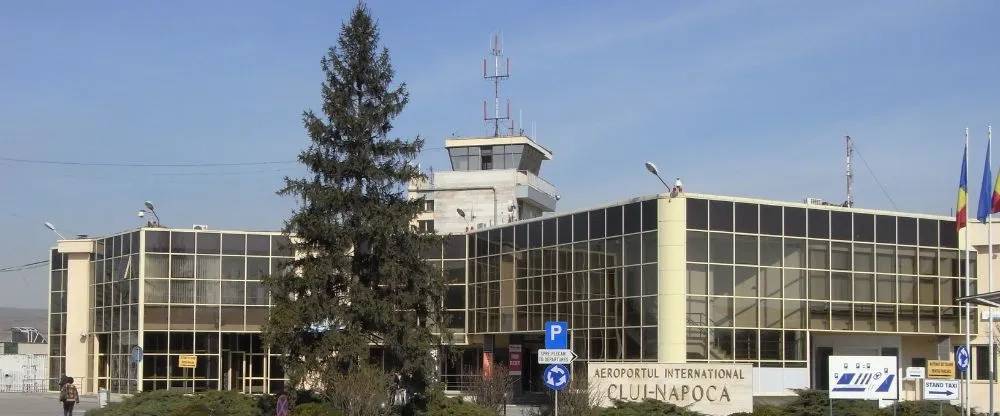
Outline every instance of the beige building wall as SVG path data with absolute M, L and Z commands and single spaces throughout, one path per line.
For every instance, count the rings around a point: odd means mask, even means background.
M 959 233 L 960 247 L 964 248 L 966 237 L 976 254 L 974 258 L 978 261 L 974 269 L 977 275 L 974 281 L 976 287 L 971 290 L 974 295 L 994 291 L 1000 291 L 1000 231 L 1000 223 L 993 221 L 988 225 L 971 219 L 967 227 Z M 992 309 L 995 323 L 993 329 L 994 343 L 1000 343 L 1000 308 L 992 308 L 985 306 L 974 306 L 972 310 L 972 318 L 978 327 L 971 340 L 972 375 L 974 379 L 970 386 L 970 404 L 984 411 L 988 410 L 989 396 L 990 395 L 988 378 L 981 380 L 977 380 L 976 367 L 982 360 L 988 360 L 989 356 L 981 356 L 975 346 L 989 346 L 989 324 L 988 317 Z M 995 406 L 994 411 L 1000 410 L 1000 384 L 995 384 L 993 395 Z M 993 271 L 992 283 L 990 277 L 990 234 L 992 234 L 993 257 L 992 261 Z M 961 339 L 954 342 L 964 344 L 965 340 Z M 995 345 L 995 351 L 1000 353 L 1000 348 Z
M 65 375 L 74 378 L 81 394 L 93 393 L 96 389 L 93 365 L 88 361 L 95 346 L 90 331 L 90 312 L 92 305 L 90 285 L 93 277 L 91 258 L 99 249 L 98 244 L 92 239 L 58 241 L 58 251 L 68 256 L 66 297 L 67 298 L 65 331 L 66 337 L 65 353 L 66 359 Z
M 657 275 L 658 279 L 657 290 L 658 348 L 657 353 L 658 361 L 665 363 L 685 363 L 687 356 L 687 295 L 686 258 L 687 254 L 686 227 L 686 200 L 682 198 L 672 198 L 667 194 L 659 196 L 657 211 L 658 221 L 657 236 L 658 252 Z

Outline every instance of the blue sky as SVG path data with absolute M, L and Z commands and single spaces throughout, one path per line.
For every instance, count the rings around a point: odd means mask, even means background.
M 562 211 L 660 191 L 660 184 L 641 167 L 644 160 L 655 161 L 667 177 L 681 176 L 690 191 L 790 200 L 811 196 L 836 201 L 844 199 L 843 135 L 853 135 L 863 161 L 856 165 L 857 206 L 945 214 L 953 209 L 962 149 L 962 127 L 973 129 L 969 206 L 975 205 L 984 154 L 986 122 L 999 120 L 1000 2 L 887 1 L 881 2 L 714 1 L 420 2 L 370 1 L 400 79 L 409 85 L 412 103 L 395 124 L 398 136 L 425 136 L 429 146 L 419 160 L 425 167 L 448 168 L 442 140 L 452 134 L 483 135 L 482 102 L 492 91 L 480 75 L 491 32 L 502 29 L 513 76 L 503 89 L 513 109 L 555 155 L 541 175 L 560 188 Z M 300 122 L 301 111 L 319 105 L 320 58 L 334 41 L 354 1 L 214 1 L 8 2 L 0 6 L 0 157 L 62 161 L 171 164 L 293 160 L 308 141 Z M 145 200 L 154 200 L 165 224 L 185 227 L 198 223 L 226 229 L 277 229 L 293 204 L 275 195 L 283 175 L 299 173 L 295 164 L 191 168 L 85 167 L 0 162 L 0 267 L 40 260 L 55 238 L 39 223 L 50 220 L 65 234 L 105 234 L 141 225 L 135 214 Z M 0 282 L 15 290 L 0 291 L 0 306 L 45 307 L 46 273 L 42 270 L 0 274 Z

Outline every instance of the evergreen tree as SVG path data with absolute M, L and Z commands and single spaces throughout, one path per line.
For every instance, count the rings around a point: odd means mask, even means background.
M 379 47 L 379 31 L 367 8 L 361 3 L 342 27 L 338 41 L 321 61 L 324 74 L 322 116 L 306 111 L 302 117 L 312 143 L 298 157 L 310 173 L 303 178 L 285 178 L 285 186 L 277 194 L 296 197 L 299 205 L 284 225 L 300 254 L 285 273 L 267 279 L 274 303 L 264 334 L 265 342 L 277 353 L 281 353 L 285 370 L 294 386 L 309 376 L 344 373 L 368 362 L 371 342 L 385 348 L 387 366 L 402 373 L 404 384 L 418 392 L 424 390 L 436 364 L 430 352 L 441 344 L 436 332 L 443 290 L 441 272 L 421 258 L 429 244 L 441 244 L 437 236 L 416 231 L 410 222 L 421 209 L 422 199 L 408 200 L 405 190 L 407 182 L 424 177 L 411 162 L 423 146 L 422 139 L 405 140 L 391 137 L 392 121 L 409 102 L 405 84 L 393 86 L 394 72 L 387 49 Z

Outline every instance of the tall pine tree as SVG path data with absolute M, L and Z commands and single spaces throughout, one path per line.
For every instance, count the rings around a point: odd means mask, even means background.
M 322 116 L 307 110 L 302 117 L 312 144 L 298 156 L 310 173 L 304 178 L 287 178 L 279 195 L 295 197 L 300 204 L 285 225 L 285 231 L 293 235 L 300 257 L 292 263 L 289 272 L 267 279 L 275 303 L 263 336 L 274 352 L 281 353 L 286 372 L 295 386 L 307 376 L 349 371 L 368 360 L 372 342 L 384 346 L 388 364 L 405 376 L 403 381 L 416 392 L 425 389 L 434 367 L 431 351 L 439 345 L 440 336 L 435 335 L 444 288 L 439 270 L 421 259 L 427 245 L 440 243 L 437 237 L 415 231 L 410 222 L 421 209 L 422 200 L 409 200 L 405 193 L 406 183 L 423 176 L 411 162 L 423 146 L 422 139 L 406 140 L 390 137 L 392 122 L 409 101 L 405 84 L 393 86 L 394 72 L 387 49 L 379 47 L 379 31 L 367 8 L 361 3 L 342 27 L 338 41 L 321 61 L 326 78 L 322 88 Z

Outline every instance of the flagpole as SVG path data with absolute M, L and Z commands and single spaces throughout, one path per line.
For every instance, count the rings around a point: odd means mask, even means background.
M 964 227 L 965 237 L 965 296 L 971 296 L 971 256 L 970 227 L 967 225 L 971 223 L 968 208 L 966 208 L 966 226 Z M 965 306 L 966 333 L 965 346 L 966 350 L 971 353 L 971 332 L 972 328 L 971 321 L 972 317 L 971 308 L 971 304 L 967 302 Z M 969 400 L 969 390 L 971 386 L 971 368 L 967 368 L 964 375 L 965 380 L 964 401 L 964 415 L 971 415 L 971 406 Z M 965 150 L 964 177 L 968 177 L 969 141 L 969 129 L 965 128 L 964 134 L 965 144 Z M 966 190 L 966 196 L 969 191 Z
M 995 381 L 995 362 L 994 339 L 994 319 L 992 305 L 988 309 L 989 317 L 988 321 L 989 363 L 989 414 L 994 415 Z M 987 225 L 988 255 L 987 259 L 988 265 L 988 291 L 993 292 L 993 253 L 992 230 L 992 220 L 991 215 L 987 215 Z M 991 126 L 988 125 L 988 146 L 990 146 L 992 138 Z M 990 166 L 992 166 L 991 155 L 991 150 L 987 156 Z

